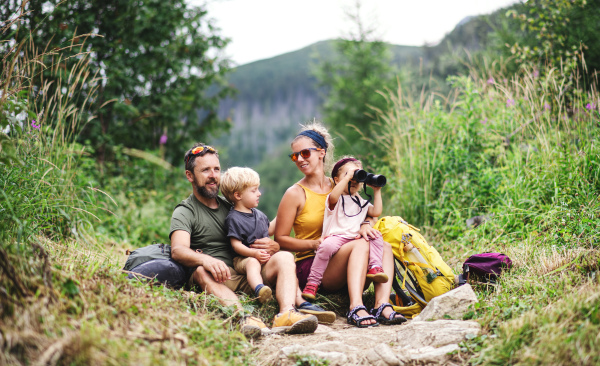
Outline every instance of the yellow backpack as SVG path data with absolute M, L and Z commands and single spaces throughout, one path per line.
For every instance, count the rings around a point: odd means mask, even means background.
M 380 219 L 374 227 L 382 233 L 384 241 L 391 244 L 395 259 L 394 263 L 396 275 L 393 281 L 393 285 L 396 295 L 394 310 L 408 317 L 412 317 L 419 313 L 433 297 L 438 296 L 451 290 L 455 283 L 455 276 L 452 270 L 442 259 L 436 249 L 430 246 L 419 232 L 417 228 L 409 224 L 399 216 L 388 216 Z

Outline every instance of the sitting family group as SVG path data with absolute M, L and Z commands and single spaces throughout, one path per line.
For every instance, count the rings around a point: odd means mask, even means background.
M 273 320 L 273 329 L 292 334 L 315 332 L 319 322 L 332 323 L 336 315 L 312 303 L 319 288 L 329 292 L 347 288 L 349 299 L 348 323 L 361 327 L 403 323 L 406 319 L 389 304 L 394 269 L 392 247 L 383 241 L 381 235 L 373 226 L 382 209 L 381 187 L 373 186 L 373 202 L 366 201 L 359 195 L 360 183 L 353 179 L 355 172 L 362 168 L 361 162 L 353 157 L 343 157 L 334 164 L 329 179 L 324 171 L 333 161 L 333 146 L 331 136 L 321 124 L 315 122 L 304 127 L 291 143 L 291 159 L 305 176 L 286 191 L 279 206 L 276 218 L 270 222 L 266 215 L 256 209 L 261 195 L 259 175 L 253 169 L 234 167 L 221 174 L 218 152 L 213 147 L 200 143 L 194 145 L 185 155 L 185 174 L 193 189 L 193 194 L 176 206 L 172 216 L 170 232 L 172 261 L 182 268 L 190 284 L 198 286 L 204 291 L 217 297 L 222 304 L 235 306 L 242 316 L 241 331 L 248 337 L 257 337 L 269 329 L 259 318 L 246 314 L 235 292 L 244 292 L 255 296 L 263 303 L 271 299 L 274 292 L 280 310 Z M 374 282 L 375 306 L 370 311 L 363 305 L 362 294 L 369 282 Z M 219 196 L 219 189 L 225 198 Z

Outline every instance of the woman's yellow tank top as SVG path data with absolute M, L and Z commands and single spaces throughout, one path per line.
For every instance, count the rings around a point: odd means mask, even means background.
M 320 238 L 322 233 L 325 205 L 325 203 L 327 196 L 331 191 L 321 194 L 317 193 L 306 187 L 298 183 L 297 184 L 305 191 L 306 200 L 302 210 L 293 223 L 293 227 L 296 239 L 316 240 Z M 312 249 L 308 251 L 298 252 L 296 254 L 296 261 L 298 261 L 316 255 Z

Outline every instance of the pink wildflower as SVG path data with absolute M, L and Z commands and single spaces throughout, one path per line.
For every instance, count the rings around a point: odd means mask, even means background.
M 40 129 L 40 125 L 37 125 L 35 120 L 32 120 L 31 125 L 32 128 L 36 129 Z
M 512 99 L 508 99 L 506 103 L 507 108 L 508 107 L 513 106 L 515 105 L 515 101 Z
M 485 119 L 480 122 L 484 125 L 486 124 L 488 120 L 487 118 L 488 117 L 484 118 Z
M 546 110 L 550 110 L 551 108 L 550 104 L 546 102 L 544 105 L 544 109 Z
M 494 81 L 493 77 L 490 77 L 487 81 L 488 84 L 494 84 L 495 81 Z
M 159 144 L 161 145 L 165 145 L 167 141 L 167 136 L 166 134 L 162 134 L 159 140 Z
M 592 110 L 596 109 L 596 107 L 595 103 L 589 103 L 586 105 L 586 109 L 591 111 Z
M 539 70 L 535 69 L 533 72 L 533 77 L 535 78 L 539 77 Z

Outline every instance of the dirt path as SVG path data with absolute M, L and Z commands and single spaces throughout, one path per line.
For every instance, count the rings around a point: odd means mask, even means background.
M 463 363 L 459 355 L 448 355 L 449 352 L 455 351 L 459 348 L 456 344 L 469 333 L 477 334 L 480 330 L 478 323 L 453 320 L 440 320 L 432 322 L 419 322 L 409 321 L 402 325 L 359 328 L 347 324 L 344 318 L 338 317 L 335 323 L 330 325 L 320 325 L 314 334 L 306 335 L 292 335 L 272 334 L 261 338 L 255 345 L 261 350 L 259 357 L 260 365 L 294 365 L 298 358 L 317 360 L 327 359 L 330 365 L 370 365 L 441 364 L 450 365 Z M 454 335 L 452 339 L 444 338 L 448 334 Z

